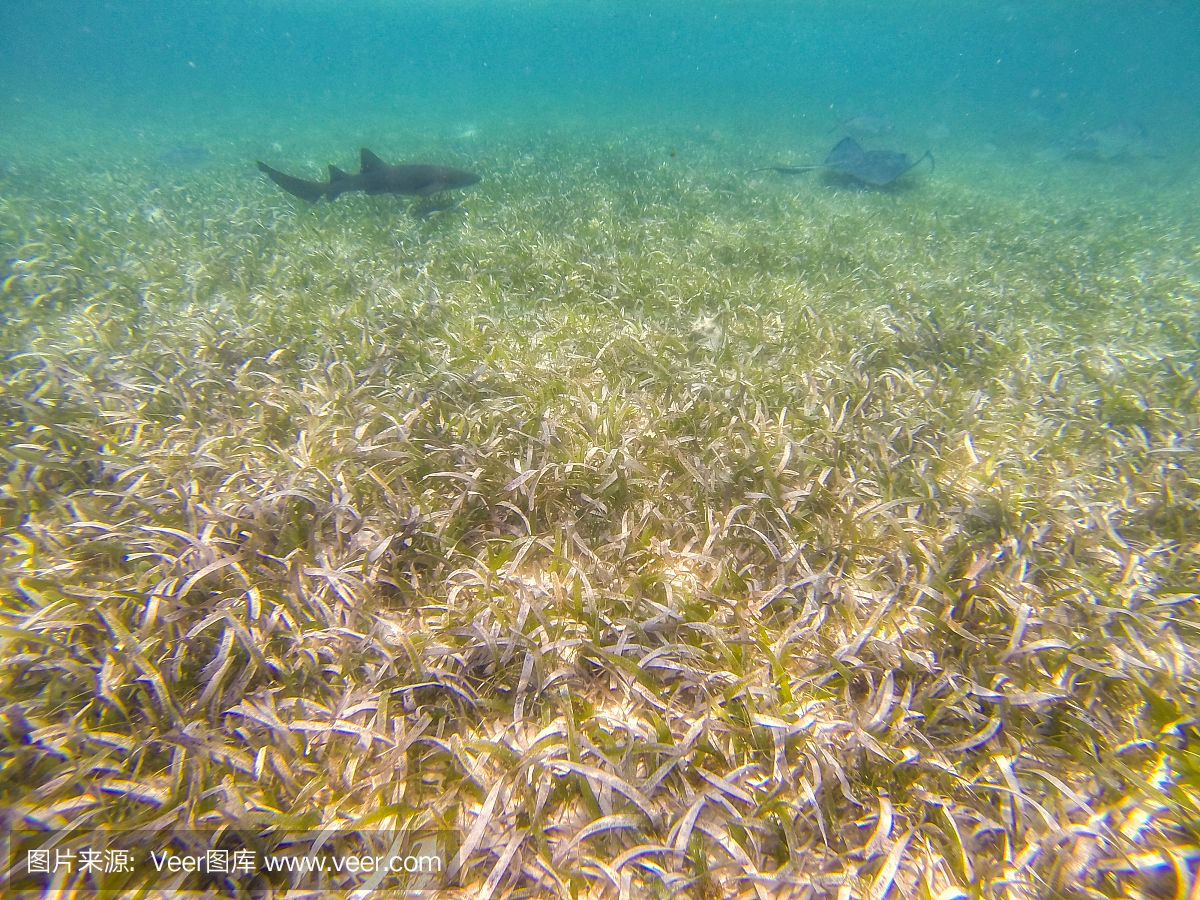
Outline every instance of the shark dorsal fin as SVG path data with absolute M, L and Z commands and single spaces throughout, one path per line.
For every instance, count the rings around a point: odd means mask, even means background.
M 362 147 L 360 157 L 361 172 L 365 173 L 384 168 L 386 165 L 378 156 L 368 149 Z
M 332 164 L 328 166 L 328 178 L 330 182 L 332 182 L 346 179 L 351 177 L 345 172 Z

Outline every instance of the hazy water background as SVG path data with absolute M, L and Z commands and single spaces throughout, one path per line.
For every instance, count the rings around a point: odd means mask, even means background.
M 897 126 L 890 142 L 906 149 L 998 153 L 1001 166 L 1086 130 L 1121 121 L 1145 128 L 1154 156 L 1172 156 L 1180 173 L 1194 165 L 1200 103 L 1200 6 L 1192 2 L 830 2 L 670 2 L 619 0 L 528 2 L 257 0 L 186 2 L 33 0 L 6 4 L 0 15 L 0 112 L 8 161 L 85 145 L 93 158 L 111 151 L 155 155 L 180 144 L 250 153 L 329 135 L 331 144 L 391 140 L 388 153 L 402 152 L 405 135 L 484 140 L 497 131 L 593 127 L 601 130 L 682 129 L 735 148 L 741 140 L 767 139 L 773 149 L 821 153 L 837 115 L 884 114 Z

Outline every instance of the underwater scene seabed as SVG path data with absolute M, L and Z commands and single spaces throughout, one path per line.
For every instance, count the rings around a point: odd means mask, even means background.
M 165 132 L 72 135 L 72 152 L 36 153 L 10 135 L 0 173 L 1 428 L 0 781 L 9 886 L 124 896 L 192 885 L 186 875 L 114 868 L 30 877 L 30 848 L 80 852 L 101 833 L 133 831 L 166 847 L 181 832 L 330 832 L 367 847 L 383 832 L 449 834 L 438 897 L 1196 897 L 1200 859 L 1200 720 L 1197 715 L 1200 557 L 1200 307 L 1195 165 L 1152 154 L 1019 154 L 943 134 L 935 160 L 882 185 L 858 183 L 824 159 L 854 125 L 820 120 L 797 138 L 682 127 L 365 126 L 356 132 L 177 138 Z M 373 194 L 360 144 L 390 163 L 431 161 L 480 178 L 449 193 L 405 171 L 412 198 Z M 255 170 L 256 159 L 279 175 L 338 183 L 309 204 Z M 924 152 L 928 139 L 858 135 L 863 147 Z M 359 882 L 332 874 L 297 890 L 350 889 Z M 210 875 L 204 891 L 237 893 L 236 878 Z M 772 168 L 816 166 L 793 178 Z

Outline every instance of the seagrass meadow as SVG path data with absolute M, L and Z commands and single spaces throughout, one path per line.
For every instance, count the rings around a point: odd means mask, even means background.
M 1200 275 L 1195 168 L 1177 160 L 1040 162 L 952 149 L 890 191 L 860 191 L 817 174 L 791 179 L 748 170 L 796 154 L 794 142 L 665 129 L 380 135 L 370 146 L 388 159 L 431 158 L 483 174 L 455 207 L 413 217 L 404 199 L 355 196 L 306 207 L 253 171 L 258 146 L 227 140 L 191 168 L 166 169 L 151 151 L 24 159 L 12 147 L 0 176 L 2 486 L 0 490 L 0 805 L 8 829 L 134 829 L 167 837 L 180 829 L 445 830 L 455 835 L 444 897 L 1197 897 L 1200 859 L 1200 611 Z M 268 158 L 298 170 L 351 160 L 358 145 L 327 133 Z M 171 884 L 142 872 L 62 878 L 54 887 L 152 894 Z

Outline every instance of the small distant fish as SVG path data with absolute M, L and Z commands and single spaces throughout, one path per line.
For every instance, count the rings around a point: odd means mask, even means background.
M 890 118 L 884 115 L 862 114 L 845 119 L 837 118 L 837 125 L 830 129 L 831 133 L 839 129 L 853 136 L 860 137 L 876 137 L 890 135 L 894 129 L 894 124 Z
M 211 152 L 204 146 L 179 144 L 166 149 L 156 157 L 158 163 L 175 168 L 195 168 L 205 164 L 211 160 Z
M 1147 128 L 1139 122 L 1121 120 L 1085 133 L 1078 138 L 1070 157 L 1108 162 L 1150 156 Z
M 1123 163 L 1139 159 L 1162 158 L 1152 147 L 1147 129 L 1139 121 L 1119 120 L 1099 128 L 1075 133 L 1051 145 L 1037 155 L 1041 158 L 1053 160 L 1076 160 L 1105 163 Z

